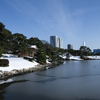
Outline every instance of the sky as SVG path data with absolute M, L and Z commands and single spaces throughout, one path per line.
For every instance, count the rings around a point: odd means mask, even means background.
M 100 0 L 0 0 L 0 22 L 1 22 L 6 26 L 4 27 L 12 32 L 12 34 L 17 33 L 21 33 L 25 35 L 28 39 L 32 37 L 37 37 L 41 40 L 45 40 L 49 42 L 50 42 L 50 36 L 57 36 L 63 39 L 63 48 L 66 49 L 68 44 L 72 44 L 73 45 L 73 49 L 77 50 L 81 47 L 79 46 L 83 46 L 83 42 L 85 41 L 86 46 L 90 48 L 91 50 L 96 49 L 100 49 L 100 4 Z

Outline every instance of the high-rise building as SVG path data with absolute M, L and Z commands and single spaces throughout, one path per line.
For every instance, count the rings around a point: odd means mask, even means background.
M 73 45 L 69 44 L 67 46 L 68 50 L 73 49 Z
M 93 53 L 96 54 L 100 53 L 100 49 L 95 49 L 94 48 Z
M 58 47 L 59 49 L 59 37 L 57 36 L 51 36 L 50 39 L 50 44 L 54 47 Z
M 62 38 L 59 38 L 59 48 L 63 48 L 63 42 Z
M 50 36 L 50 44 L 54 47 L 63 48 L 63 40 L 57 36 Z

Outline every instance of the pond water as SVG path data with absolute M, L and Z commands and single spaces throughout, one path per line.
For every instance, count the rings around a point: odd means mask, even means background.
M 67 61 L 63 64 L 54 68 L 42 71 L 35 72 L 22 75 L 11 78 L 9 79 L 14 80 L 5 84 L 1 84 L 0 87 L 0 100 L 100 100 L 100 60 L 86 60 L 84 61 Z

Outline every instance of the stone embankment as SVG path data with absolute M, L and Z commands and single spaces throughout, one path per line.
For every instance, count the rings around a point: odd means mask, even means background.
M 34 67 L 29 68 L 27 69 L 23 69 L 25 68 L 18 70 L 14 69 L 11 71 L 4 71 L 0 70 L 0 80 L 7 79 L 14 76 L 21 75 L 23 74 L 32 72 L 45 70 L 52 67 L 54 65 L 52 64 L 47 64 L 43 65 L 37 65 Z

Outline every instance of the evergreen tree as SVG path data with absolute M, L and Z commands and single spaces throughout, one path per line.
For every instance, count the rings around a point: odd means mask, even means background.
M 35 38 L 31 37 L 28 41 L 29 45 L 36 45 L 39 49 L 42 48 L 43 50 L 43 46 L 44 46 L 42 42 L 42 41 L 37 38 Z
M 12 43 L 13 41 L 13 49 L 14 53 L 17 53 L 21 51 L 28 51 L 28 47 L 29 47 L 26 37 L 27 36 L 23 36 L 25 35 L 19 33 L 15 33 L 14 35 L 13 33 L 13 38 Z
M 7 29 L 5 29 L 5 25 L 4 24 L 0 22 L 0 45 L 3 49 L 3 52 L 6 51 L 10 50 L 11 46 L 12 35 L 11 31 L 10 31 Z
M 39 49 L 36 54 L 36 58 L 38 63 L 43 64 L 47 63 L 46 62 L 46 53 L 43 49 Z
M 2 48 L 0 46 L 0 58 L 2 55 Z

